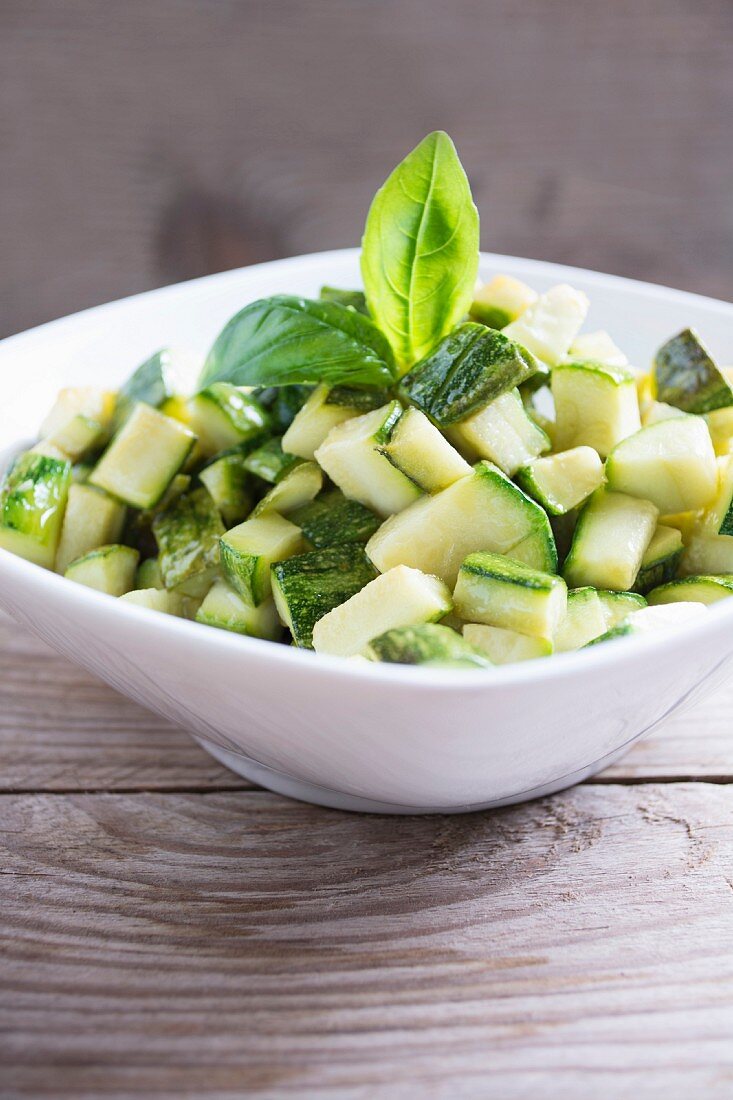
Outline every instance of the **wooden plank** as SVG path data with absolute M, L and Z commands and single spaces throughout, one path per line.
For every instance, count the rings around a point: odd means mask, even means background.
M 730 1097 L 733 1079 L 733 787 L 694 785 L 585 787 L 522 807 L 466 816 L 393 819 L 320 810 L 263 793 L 4 796 L 0 860 L 0 925 L 4 960 L 0 976 L 0 1052 L 4 1097 L 295 1096 L 425 1096 L 568 1097 Z
M 184 732 L 128 700 L 61 657 L 6 618 L 0 616 L 0 791 L 149 790 L 207 790 L 247 788 L 249 783 L 218 765 Z M 715 692 L 634 746 L 625 758 L 604 773 L 600 780 L 616 782 L 696 778 L 722 782 L 733 779 L 733 684 Z
M 129 0 L 114 5 L 92 0 L 3 0 L 0 10 L 0 143 L 4 153 L 0 187 L 4 262 L 0 277 L 0 330 L 5 333 L 109 298 L 259 259 L 358 243 L 369 200 L 395 162 L 427 132 L 441 125 L 455 136 L 481 210 L 483 247 L 656 280 L 727 296 L 733 276 L 733 227 L 729 214 L 731 84 L 728 59 L 733 15 L 728 0 L 617 0 L 612 4 L 501 0 L 433 0 L 343 4 L 343 0 L 280 0 L 263 5 L 227 0 Z

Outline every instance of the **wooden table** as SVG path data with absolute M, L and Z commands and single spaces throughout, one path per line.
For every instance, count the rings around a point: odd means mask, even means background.
M 353 815 L 302 805 L 252 787 L 214 763 L 192 740 L 65 662 L 6 619 L 0 619 L 0 1096 L 15 1097 L 257 1097 L 522 1098 L 648 1097 L 726 1099 L 733 1095 L 733 690 L 720 692 L 639 745 L 605 774 L 573 790 L 523 806 L 459 817 L 395 818 Z

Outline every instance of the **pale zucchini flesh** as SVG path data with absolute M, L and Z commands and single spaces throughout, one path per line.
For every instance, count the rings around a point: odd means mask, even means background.
M 716 493 L 718 477 L 716 459 L 707 425 L 701 417 L 686 416 L 660 422 L 642 429 L 616 446 L 609 456 L 606 465 L 606 478 L 610 489 L 653 502 L 662 515 L 702 509 L 711 503 Z
M 138 551 L 126 545 L 117 544 L 99 547 L 70 563 L 64 572 L 65 577 L 83 585 L 112 596 L 120 597 L 134 588 L 139 555 Z
M 438 578 L 426 575 L 412 568 L 400 565 L 375 578 L 343 604 L 336 607 L 316 622 L 313 631 L 313 647 L 318 652 L 347 657 L 361 653 L 372 639 L 392 629 L 437 621 L 452 609 L 451 591 Z
M 499 274 L 487 283 L 480 285 L 475 292 L 470 311 L 471 318 L 494 329 L 501 329 L 522 315 L 528 307 L 537 301 L 538 294 L 526 284 L 512 276 Z
M 643 557 L 634 587 L 635 591 L 643 595 L 659 585 L 672 580 L 676 575 L 683 551 L 682 535 L 678 529 L 659 524 Z
M 408 408 L 401 415 L 392 429 L 388 440 L 380 450 L 390 462 L 424 492 L 434 493 L 446 488 L 460 478 L 471 474 L 471 467 L 468 463 L 421 411 L 416 408 Z
M 733 596 L 733 574 L 726 575 L 692 576 L 661 585 L 648 594 L 648 602 L 651 606 L 681 602 L 695 602 L 708 605 Z
M 599 595 L 597 590 L 591 587 L 572 590 L 568 593 L 566 614 L 559 624 L 554 636 L 554 647 L 556 652 L 568 652 L 578 650 L 608 630 L 608 618 L 604 604 Z
M 517 471 L 516 479 L 521 488 L 541 504 L 550 515 L 563 515 L 577 508 L 602 484 L 604 476 L 603 465 L 597 452 L 589 447 L 582 446 L 544 457 L 537 458 Z
M 196 612 L 196 622 L 248 636 L 273 641 L 279 640 L 283 632 L 274 603 L 272 599 L 262 602 L 256 607 L 246 601 L 224 580 L 219 580 L 214 583 Z
M 301 529 L 274 511 L 245 521 L 227 532 L 221 538 L 220 543 L 222 568 L 230 585 L 250 606 L 258 606 L 272 594 L 270 571 L 272 564 L 293 556 L 303 550 L 303 539 Z
M 502 627 L 551 641 L 560 622 L 566 614 L 567 590 L 565 583 L 560 577 L 534 570 L 499 554 L 479 552 L 468 556 L 461 566 L 454 594 L 455 611 L 464 621 Z
M 560 284 L 540 295 L 536 301 L 525 309 L 519 318 L 503 329 L 503 334 L 527 349 L 549 366 L 553 366 L 564 358 L 577 335 L 585 319 L 589 306 L 586 295 L 565 284 Z
M 551 444 L 547 435 L 532 419 L 526 411 L 518 391 L 515 389 L 501 396 L 479 411 L 450 428 L 450 436 L 460 449 L 464 449 L 473 459 L 482 458 L 493 462 L 509 476 L 544 452 L 550 449 Z
M 568 351 L 568 359 L 573 360 L 593 360 L 613 366 L 620 367 L 628 367 L 628 359 L 624 352 L 618 347 L 608 332 L 603 329 L 588 333 L 581 333 L 575 338 Z
M 298 647 L 313 648 L 313 626 L 325 615 L 334 608 L 344 603 L 376 577 L 376 571 L 367 558 L 362 545 L 348 544 L 305 553 L 274 564 L 271 569 L 272 587 L 276 606 L 282 622 L 290 630 L 294 642 Z
M 620 591 L 630 590 L 635 582 L 645 553 L 657 526 L 658 510 L 652 503 L 623 494 L 600 489 L 591 498 L 582 511 L 575 530 L 571 547 L 562 572 L 570 588 L 579 588 L 587 586 Z
M 327 385 L 319 385 L 297 413 L 282 439 L 283 449 L 289 453 L 305 459 L 313 460 L 318 449 L 325 441 L 332 429 L 343 423 L 360 415 L 360 410 L 356 407 L 328 401 L 330 391 Z
M 72 484 L 69 489 L 68 496 L 55 563 L 56 572 L 64 573 L 70 563 L 98 547 L 117 543 L 122 535 L 126 514 L 125 506 L 102 491 L 83 484 Z
M 720 574 L 733 574 L 733 535 L 695 535 L 686 544 L 679 568 L 680 576 Z
M 323 483 L 323 474 L 316 463 L 304 461 L 288 470 L 284 475 L 260 501 L 252 512 L 252 516 L 256 517 L 274 511 L 286 516 L 314 499 L 321 490 Z
M 625 369 L 594 361 L 575 361 L 558 364 L 552 371 L 551 386 L 555 407 L 556 424 L 554 442 L 556 450 L 566 450 L 579 446 L 590 446 L 604 459 L 617 444 L 640 429 L 641 423 L 636 384 L 633 374 Z
M 522 634 L 514 630 L 482 624 L 470 623 L 463 626 L 463 636 L 470 645 L 487 657 L 492 664 L 497 665 L 509 664 L 549 656 L 553 653 L 553 643 L 547 639 Z

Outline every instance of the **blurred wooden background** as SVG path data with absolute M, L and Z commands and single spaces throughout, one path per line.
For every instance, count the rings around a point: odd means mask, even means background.
M 427 131 L 442 126 L 454 135 L 481 209 L 483 247 L 603 269 L 730 298 L 733 287 L 733 82 L 730 63 L 733 19 L 731 0 L 449 0 L 0 0 L 0 334 L 9 333 L 95 303 L 177 280 L 262 259 L 357 243 L 370 197 L 393 164 Z

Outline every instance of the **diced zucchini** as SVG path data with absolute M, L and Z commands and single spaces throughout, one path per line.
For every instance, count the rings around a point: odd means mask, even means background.
M 450 586 L 455 584 L 461 564 L 470 553 L 487 549 L 521 559 L 527 565 L 549 572 L 556 568 L 557 560 L 553 538 L 546 513 L 519 489 L 497 468 L 486 462 L 480 462 L 470 477 L 463 478 L 441 492 L 418 501 L 401 513 L 387 520 L 367 543 L 366 553 L 382 573 L 396 565 L 405 564 L 439 577 Z
M 717 460 L 717 491 L 714 499 L 705 512 L 699 526 L 701 534 L 733 536 L 733 456 L 726 456 Z
M 102 491 L 83 484 L 72 484 L 69 489 L 65 513 L 54 566 L 58 572 L 65 573 L 70 563 L 99 547 L 117 543 L 122 535 L 126 513 L 125 506 Z
M 160 569 L 159 561 L 157 557 L 150 557 L 141 562 L 137 570 L 134 588 L 141 589 L 155 588 L 162 589 L 165 587 Z
M 393 465 L 383 452 L 384 445 L 389 442 L 392 429 L 402 414 L 402 406 L 395 400 L 378 409 L 343 423 L 332 429 L 325 441 L 316 452 L 316 460 L 334 483 L 348 496 L 359 501 L 382 516 L 387 516 L 399 512 L 421 495 L 417 485 Z
M 437 621 L 452 609 L 451 591 L 438 578 L 426 575 L 415 569 L 400 565 L 377 577 L 344 603 L 334 608 L 316 622 L 313 631 L 313 647 L 318 652 L 347 657 L 361 653 L 372 639 L 395 628 Z
M 285 432 L 314 389 L 313 385 L 297 384 L 291 384 L 273 387 L 259 387 L 251 390 L 251 396 L 259 402 L 269 413 L 271 431 L 280 434 Z
M 492 664 L 497 665 L 509 664 L 532 659 L 549 656 L 553 653 L 553 643 L 546 639 L 522 634 L 516 631 L 484 624 L 466 624 L 463 628 L 463 637 L 475 649 L 486 655 Z
M 679 570 L 680 576 L 720 574 L 733 574 L 733 535 L 700 535 L 692 537 L 686 545 L 680 564 Z
M 607 627 L 612 628 L 624 622 L 630 614 L 647 606 L 647 601 L 642 595 L 632 592 L 620 592 L 600 590 L 596 593 L 603 606 L 605 612 Z
M 644 554 L 639 572 L 634 587 L 636 591 L 644 595 L 652 589 L 675 578 L 683 550 L 682 537 L 680 531 L 675 528 L 662 525 L 658 525 L 647 549 Z
M 487 552 L 478 552 L 468 556 L 460 567 L 454 598 L 456 612 L 464 621 L 502 627 L 551 641 L 560 622 L 566 614 L 567 590 L 565 583 L 560 577 L 535 570 L 501 555 Z
M 560 364 L 552 370 L 551 385 L 556 414 L 555 448 L 561 451 L 582 445 L 592 447 L 604 458 L 624 439 L 639 430 L 641 425 L 637 392 L 633 374 L 625 369 L 594 361 L 575 361 Z
M 733 596 L 733 574 L 725 575 L 691 576 L 659 586 L 649 593 L 648 602 L 651 606 L 681 602 L 695 602 L 708 605 Z
M 290 513 L 290 520 L 300 528 L 308 541 L 316 550 L 352 542 L 365 543 L 379 527 L 382 521 L 376 514 L 357 501 L 351 500 L 343 495 L 339 490 L 331 490 Z
M 282 443 L 279 438 L 272 438 L 242 458 L 244 468 L 252 474 L 271 484 L 277 483 L 292 467 L 300 464 L 304 460 L 283 450 Z
M 394 425 L 388 441 L 379 449 L 397 469 L 401 471 L 424 492 L 435 493 L 449 486 L 460 478 L 471 474 L 471 467 L 443 436 L 440 432 L 421 411 L 413 407 L 405 410 Z
M 342 401 L 330 401 L 330 388 L 323 384 L 316 387 L 306 402 L 298 412 L 282 439 L 282 446 L 287 453 L 313 461 L 317 449 L 323 444 L 332 429 L 347 421 L 363 414 L 357 406 L 347 404 Z
M 69 387 L 60 391 L 53 406 L 41 425 L 40 434 L 41 438 L 52 438 L 65 431 L 70 423 L 78 417 L 82 417 L 95 423 L 106 429 L 110 427 L 117 398 L 115 393 L 95 387 Z
M 93 464 L 86 462 L 84 463 L 77 463 L 72 466 L 71 476 L 72 478 L 72 482 L 78 484 L 85 484 L 93 469 Z
M 246 521 L 226 532 L 221 539 L 221 563 L 228 581 L 246 602 L 256 607 L 271 595 L 270 567 L 273 563 L 284 560 L 303 550 L 303 539 L 301 529 L 275 512 L 270 512 Z
M 25 451 L 14 460 L 0 485 L 0 547 L 46 568 L 53 568 L 71 481 L 71 462 Z
M 313 629 L 317 621 L 338 605 L 345 602 L 376 577 L 376 572 L 367 558 L 361 545 L 350 544 L 311 552 L 274 564 L 271 571 L 273 593 L 280 618 L 291 632 L 295 644 L 300 647 L 312 648 Z
M 711 503 L 717 488 L 717 469 L 715 456 L 707 426 L 701 417 L 686 416 L 660 422 L 637 432 L 616 446 L 606 461 L 606 476 L 609 489 L 652 501 L 663 515 L 700 509 Z
M 186 600 L 180 593 L 163 589 L 149 588 L 151 589 L 136 589 L 128 592 L 119 597 L 123 601 L 151 610 L 158 611 L 178 617 L 187 617 L 185 613 Z
M 213 579 L 219 560 L 219 539 L 224 533 L 224 527 L 217 508 L 206 489 L 201 488 L 179 498 L 167 509 L 156 516 L 153 522 L 153 531 L 159 550 L 159 566 L 166 588 L 178 588 L 190 596 L 202 595 Z
M 733 386 L 716 364 L 694 331 L 687 328 L 663 345 L 656 354 L 654 365 L 654 374 L 658 400 L 675 406 L 689 413 L 708 413 L 716 409 L 733 405 Z
M 206 453 L 211 454 L 233 447 L 239 443 L 263 437 L 269 428 L 270 420 L 267 412 L 260 403 L 242 389 L 228 383 L 220 382 L 211 384 L 191 399 L 190 406 L 192 427 Z
M 245 518 L 252 509 L 252 495 L 249 488 L 249 479 L 245 456 L 237 451 L 220 456 L 199 472 L 199 478 L 211 496 L 219 510 L 226 525 L 231 526 Z
M 583 587 L 588 586 L 625 592 L 633 587 L 645 552 L 656 529 L 658 510 L 651 502 L 637 499 L 621 493 L 598 489 L 584 507 L 580 515 L 563 572 L 569 587 Z
M 269 599 L 261 603 L 256 607 L 248 603 L 223 580 L 215 582 L 205 597 L 196 614 L 196 621 L 203 624 L 249 636 L 276 642 L 281 638 L 283 631 L 273 599 Z
M 97 548 L 71 562 L 66 569 L 64 574 L 66 578 L 101 592 L 118 597 L 130 591 L 134 586 L 136 570 L 139 557 L 138 551 L 125 545 L 105 545 Z
M 588 644 L 594 645 L 621 637 L 661 633 L 665 633 L 683 627 L 706 611 L 705 604 L 692 602 L 680 602 L 664 606 L 646 607 L 633 612 L 621 623 Z
M 704 414 L 710 432 L 716 454 L 721 455 L 728 455 L 733 448 L 733 405 Z
M 499 274 L 476 290 L 470 311 L 471 316 L 474 320 L 494 329 L 501 329 L 522 315 L 529 306 L 536 302 L 538 296 L 536 292 L 524 283 L 512 276 Z
M 253 518 L 272 511 L 287 515 L 313 500 L 321 490 L 323 483 L 323 475 L 316 463 L 304 461 L 290 469 L 258 503 L 252 513 Z
M 98 462 L 88 479 L 90 484 L 102 489 L 131 506 L 143 509 L 152 508 L 161 500 L 172 480 L 182 467 L 195 441 L 195 436 L 176 420 L 167 417 L 148 405 L 141 403 L 134 408 Z
M 644 427 L 650 426 L 666 420 L 684 418 L 687 414 L 681 410 L 671 405 L 653 400 L 644 403 L 641 409 L 641 420 Z
M 463 419 L 528 379 L 537 372 L 537 364 L 524 348 L 501 333 L 474 322 L 467 322 L 457 327 L 403 377 L 400 384 L 400 392 L 405 399 L 420 409 L 441 428 Z
M 549 450 L 551 445 L 549 438 L 527 413 L 518 390 L 515 389 L 497 398 L 484 408 L 456 424 L 449 431 L 450 439 L 474 459 L 481 458 L 492 461 L 510 476 L 545 451 Z
M 568 350 L 568 358 L 572 360 L 593 360 L 613 366 L 624 367 L 628 366 L 628 360 L 624 352 L 620 350 L 606 330 L 599 330 L 589 333 L 580 333 L 575 339 Z
M 503 330 L 504 335 L 520 344 L 548 365 L 553 366 L 565 358 L 585 319 L 589 304 L 586 295 L 565 284 L 560 284 L 545 292 L 514 321 Z
M 704 512 L 697 510 L 660 516 L 660 524 L 664 526 L 675 528 L 679 531 L 684 545 L 688 544 L 692 538 L 696 536 L 702 523 Z
M 608 620 L 605 606 L 596 589 L 589 586 L 569 591 L 567 601 L 567 613 L 558 626 L 554 639 L 555 652 L 567 652 L 579 649 L 586 645 L 593 639 L 606 632 L 608 628 Z
M 491 663 L 466 640 L 447 626 L 432 623 L 395 628 L 372 640 L 364 653 L 369 659 L 381 662 L 436 667 L 450 667 L 490 669 Z
M 369 316 L 369 312 L 366 301 L 366 297 L 363 291 L 357 290 L 340 289 L 326 285 L 321 287 L 319 297 L 323 300 L 332 301 L 363 314 Z
M 48 436 L 44 442 L 55 446 L 67 457 L 75 462 L 85 457 L 103 445 L 107 437 L 107 430 L 97 421 L 82 414 L 77 414 L 65 426 Z
M 582 446 L 535 460 L 517 471 L 516 481 L 525 491 L 542 505 L 550 515 L 562 515 L 576 508 L 586 500 L 603 483 L 603 465 L 597 452 L 589 447 Z

